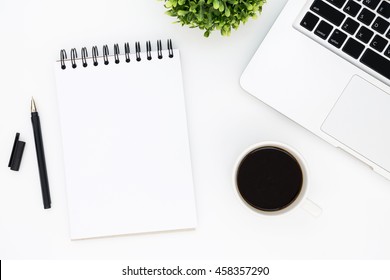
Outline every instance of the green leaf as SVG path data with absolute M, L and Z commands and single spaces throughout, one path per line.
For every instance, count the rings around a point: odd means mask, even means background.
M 180 16 L 183 16 L 189 13 L 188 11 L 180 10 L 176 13 Z
M 219 0 L 214 0 L 213 3 L 213 8 L 215 9 L 219 9 L 219 4 L 220 6 Z

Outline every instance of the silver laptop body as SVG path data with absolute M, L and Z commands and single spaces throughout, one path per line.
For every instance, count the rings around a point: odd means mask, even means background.
M 242 75 L 240 83 L 246 91 L 333 145 L 343 149 L 369 165 L 377 172 L 390 180 L 390 19 L 390 1 L 384 0 L 290 0 L 286 5 Z

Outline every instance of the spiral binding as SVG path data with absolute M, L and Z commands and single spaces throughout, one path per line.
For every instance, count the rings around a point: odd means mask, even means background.
M 110 56 L 109 51 L 108 45 L 104 45 L 102 49 L 103 56 L 99 57 L 99 52 L 97 46 L 93 46 L 92 49 L 91 57 L 88 56 L 88 51 L 86 47 L 81 48 L 81 59 L 79 59 L 78 54 L 76 48 L 72 48 L 70 52 L 70 59 L 68 59 L 66 51 L 63 49 L 61 49 L 60 54 L 60 63 L 61 69 L 65 70 L 67 67 L 66 62 L 70 61 L 70 66 L 74 69 L 78 67 L 77 62 L 81 60 L 81 66 L 85 68 L 89 66 L 88 63 L 88 59 L 92 59 L 92 66 L 99 66 L 99 58 L 102 58 L 104 65 L 108 65 L 110 62 L 110 58 L 114 58 L 114 63 L 117 64 L 121 63 L 120 58 L 121 54 L 119 44 L 114 44 L 114 54 Z M 131 51 L 130 49 L 130 45 L 127 41 L 124 45 L 124 62 L 129 63 L 131 62 L 130 55 Z M 147 60 L 152 60 L 152 46 L 151 41 L 146 41 L 146 56 Z M 136 61 L 141 61 L 141 46 L 140 42 L 135 42 L 135 53 Z M 162 60 L 163 56 L 163 49 L 161 40 L 157 40 L 157 58 Z M 167 39 L 167 45 L 168 57 L 173 59 L 174 55 L 173 48 L 171 39 Z
M 67 55 L 65 50 L 63 48 L 60 52 L 61 70 L 62 68 L 63 70 L 66 69 L 65 60 L 67 60 Z
M 170 40 L 169 39 L 167 43 L 168 45 L 168 50 L 170 59 L 171 58 L 173 58 L 173 52 L 172 41 Z
M 76 68 L 77 66 L 76 62 L 77 56 L 77 50 L 74 48 L 72 48 L 71 51 L 71 62 L 72 68 Z
M 152 59 L 151 54 L 151 42 L 149 41 L 146 42 L 146 46 L 147 52 L 146 50 L 147 54 L 147 59 L 150 60 Z
M 128 64 L 130 61 L 130 46 L 128 42 L 126 42 L 124 47 L 125 49 L 125 56 L 126 60 L 125 60 Z
M 104 64 L 107 65 L 109 64 L 108 55 L 109 57 L 109 50 L 107 45 L 104 45 L 103 48 L 103 56 Z
M 119 64 L 120 61 L 119 58 L 120 51 L 119 46 L 120 45 L 116 44 L 114 46 L 114 53 L 115 63 L 118 64 Z
M 92 54 L 93 64 L 94 66 L 98 66 L 98 61 L 97 59 L 99 55 L 98 53 L 98 49 L 97 46 L 93 46 L 92 50 Z
M 157 43 L 157 47 L 158 59 L 162 59 L 163 58 L 162 51 L 162 45 L 161 40 L 158 40 Z
M 87 67 L 88 66 L 87 61 L 88 56 L 88 52 L 86 47 L 83 47 L 81 52 L 82 62 L 83 67 Z
M 135 43 L 136 55 L 136 59 L 137 61 L 141 61 L 140 52 L 141 52 L 140 43 L 141 42 L 137 42 Z

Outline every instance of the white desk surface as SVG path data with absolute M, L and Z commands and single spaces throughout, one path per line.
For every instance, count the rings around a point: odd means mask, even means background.
M 390 182 L 373 172 L 366 166 L 349 155 L 331 146 L 244 92 L 239 86 L 239 77 L 286 1 L 269 0 L 260 18 L 250 21 L 229 37 L 222 37 L 216 33 L 209 38 L 204 38 L 201 31 L 173 24 L 174 19 L 164 14 L 163 3 L 153 0 L 114 0 L 56 1 L 50 0 L 20 1 L 2 0 L 0 4 L 0 164 L 0 259 L 29 258 L 157 259 L 353 259 L 390 259 Z M 134 235 L 77 241 L 69 241 L 63 160 L 55 87 L 53 61 L 59 58 L 59 49 L 88 46 L 150 40 L 172 37 L 175 46 L 181 50 L 182 62 L 189 127 L 198 218 L 198 226 L 196 230 Z M 254 213 L 243 206 L 235 194 L 232 183 L 233 166 L 237 157 L 247 146 L 263 140 L 277 140 L 295 147 L 305 157 L 310 169 L 311 183 L 308 191 L 309 197 L 323 208 L 323 215 L 315 219 L 300 208 L 284 216 L 266 217 Z M 29 108 L 31 96 L 35 98 L 40 112 L 53 206 L 51 210 L 43 209 Z M 21 139 L 27 142 L 20 172 L 10 171 L 7 166 L 15 132 L 21 132 Z

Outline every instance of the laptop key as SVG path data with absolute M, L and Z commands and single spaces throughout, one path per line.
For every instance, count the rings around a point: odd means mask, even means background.
M 310 8 L 313 12 L 324 18 L 333 24 L 337 26 L 340 26 L 346 16 L 341 12 L 335 8 L 321 0 L 316 0 L 312 5 Z
M 380 2 L 380 0 L 363 0 L 363 4 L 368 7 L 372 9 L 375 9 L 378 5 Z
M 369 10 L 365 8 L 364 8 L 358 16 L 358 20 L 362 22 L 367 25 L 370 25 L 373 20 L 374 20 L 375 16 L 375 14 Z
M 318 22 L 320 18 L 310 12 L 309 13 L 308 11 L 302 20 L 300 24 L 302 26 L 310 31 L 312 31 Z
M 386 35 L 386 37 L 390 39 L 390 29 L 389 29 Z
M 388 40 L 385 39 L 378 35 L 376 35 L 373 39 L 370 44 L 370 46 L 379 52 L 382 52 L 388 43 Z
M 374 22 L 372 26 L 373 29 L 378 32 L 382 34 L 386 31 L 390 24 L 390 22 L 383 19 L 384 18 L 378 17 L 377 17 Z
M 354 58 L 356 59 L 359 58 L 359 57 L 365 48 L 365 46 L 359 42 L 352 38 L 349 38 L 342 49 L 342 51 Z
M 343 11 L 350 15 L 354 17 L 357 15 L 362 6 L 354 1 L 350 0 L 344 8 Z
M 342 29 L 352 35 L 355 33 L 358 28 L 360 24 L 356 21 L 350 18 L 347 18 L 347 19 L 342 26 Z
M 336 29 L 331 36 L 329 40 L 329 43 L 338 48 L 340 48 L 345 41 L 347 37 L 347 35 L 343 32 L 337 29 Z
M 374 32 L 363 26 L 359 29 L 359 30 L 356 35 L 356 39 L 357 38 L 360 40 L 365 43 L 368 43 L 374 34 Z
M 331 3 L 337 7 L 340 8 L 345 4 L 346 0 L 326 0 Z
M 382 2 L 377 11 L 378 13 L 388 19 L 390 18 L 390 3 L 385 1 L 382 1 Z
M 324 21 L 321 21 L 314 32 L 316 35 L 325 40 L 329 35 L 331 32 L 333 28 L 333 26 Z
M 390 44 L 386 50 L 385 49 L 384 55 L 390 59 Z
M 389 60 L 375 52 L 370 49 L 367 49 L 362 56 L 360 60 L 361 62 L 373 70 L 377 72 L 388 79 L 390 79 L 390 60 Z

